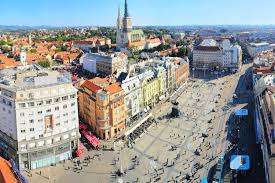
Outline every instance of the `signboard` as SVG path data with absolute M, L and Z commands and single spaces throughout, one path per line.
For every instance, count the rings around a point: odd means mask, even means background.
M 247 116 L 248 114 L 248 110 L 246 109 L 239 109 L 235 110 L 235 115 L 238 116 Z
M 248 155 L 232 155 L 231 157 L 230 164 L 230 168 L 234 170 L 249 170 L 250 168 L 250 159 Z

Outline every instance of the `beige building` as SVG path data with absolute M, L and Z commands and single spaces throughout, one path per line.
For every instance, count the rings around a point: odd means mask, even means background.
M 107 140 L 117 135 L 121 130 L 125 129 L 126 114 L 126 110 L 124 102 L 124 92 L 118 83 L 111 79 L 107 78 L 95 78 L 91 80 L 84 81 L 79 90 L 79 110 L 80 116 L 84 121 L 85 123 L 89 124 L 92 129 L 101 139 L 105 139 Z

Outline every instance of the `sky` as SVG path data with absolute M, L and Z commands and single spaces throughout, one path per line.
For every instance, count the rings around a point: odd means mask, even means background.
M 146 25 L 252 25 L 275 24 L 275 0 L 128 0 L 130 14 L 133 19 L 133 25 L 139 26 Z M 0 15 L 0 25 L 27 25 L 31 26 L 40 25 L 65 26 L 115 26 L 119 3 L 123 11 L 124 0 L 1 0 Z

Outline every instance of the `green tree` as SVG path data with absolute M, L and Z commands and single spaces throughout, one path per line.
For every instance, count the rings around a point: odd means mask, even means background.
M 50 65 L 51 65 L 49 61 L 40 61 L 42 62 L 38 62 L 38 63 L 41 67 L 46 68 L 50 67 Z
M 28 51 L 31 53 L 37 53 L 37 50 L 36 49 L 32 49 Z

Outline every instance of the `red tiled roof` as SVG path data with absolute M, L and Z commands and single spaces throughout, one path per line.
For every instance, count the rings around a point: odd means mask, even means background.
M 122 89 L 118 83 L 115 83 L 110 85 L 106 87 L 104 88 L 112 94 L 122 91 Z
M 22 64 L 20 63 L 22 62 L 17 62 L 16 60 L 12 58 L 8 58 L 6 55 L 2 54 L 0 54 L 0 69 L 3 69 L 15 67 Z
M 6 160 L 1 157 L 0 158 L 0 182 L 3 183 L 19 183 L 19 182 L 15 177 L 12 171 L 10 163 Z
M 143 46 L 146 45 L 146 41 L 138 41 L 134 42 L 129 42 L 128 46 L 131 47 L 139 46 Z
M 90 80 L 86 80 L 81 86 L 86 88 L 92 91 L 93 92 L 98 92 L 96 91 L 103 89 L 101 87 L 95 84 L 91 81 Z

